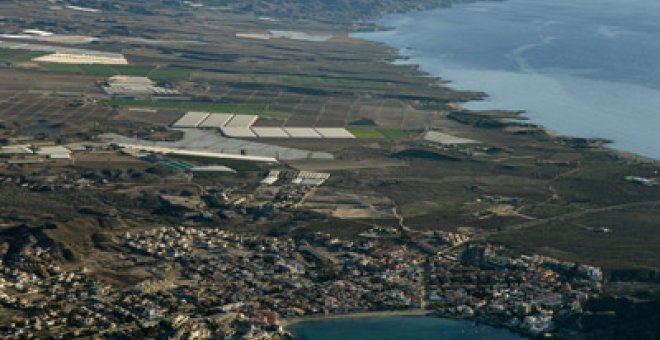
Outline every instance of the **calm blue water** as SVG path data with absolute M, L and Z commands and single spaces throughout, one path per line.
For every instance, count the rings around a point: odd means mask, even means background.
M 453 82 L 452 86 L 459 89 L 484 91 L 491 96 L 485 101 L 466 104 L 469 109 L 497 109 L 526 110 L 528 118 L 562 134 L 585 137 L 601 137 L 613 140 L 616 148 L 660 159 L 660 0 L 509 0 L 502 2 L 480 3 L 456 6 L 452 8 L 388 16 L 378 24 L 394 27 L 394 31 L 354 34 L 359 37 L 382 42 L 401 49 L 403 54 L 412 58 L 407 63 L 420 64 L 427 72 Z
M 495 340 L 522 339 L 517 335 L 509 331 L 482 325 L 476 325 L 470 322 L 424 317 L 390 317 L 386 318 L 362 319 L 335 320 L 310 322 L 295 324 L 289 327 L 297 339 L 304 340 L 416 340 L 420 339 L 429 340 L 439 339 L 446 340 L 460 339 L 481 340 Z

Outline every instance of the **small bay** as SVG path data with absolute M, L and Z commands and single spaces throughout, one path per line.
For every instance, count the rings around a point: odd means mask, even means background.
M 385 317 L 381 318 L 368 318 L 342 319 L 296 323 L 288 327 L 298 340 L 413 340 L 424 339 L 431 340 L 436 339 L 449 340 L 460 339 L 483 340 L 496 340 L 521 339 L 518 335 L 507 330 L 474 323 L 473 322 L 427 317 Z

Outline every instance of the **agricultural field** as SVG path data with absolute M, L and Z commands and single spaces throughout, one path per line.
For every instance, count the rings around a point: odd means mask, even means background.
M 387 128 L 349 128 L 348 130 L 359 139 L 398 139 L 403 138 L 407 136 L 407 132 L 403 129 Z
M 190 78 L 191 70 L 179 68 L 157 68 L 153 66 L 133 65 L 126 65 L 72 64 L 43 63 L 42 67 L 47 71 L 61 73 L 70 73 L 95 76 L 108 77 L 117 75 L 138 76 L 144 76 L 156 81 L 167 80 L 185 80 Z
M 188 169 L 197 166 L 226 166 L 240 172 L 250 172 L 261 171 L 264 169 L 256 162 L 233 159 L 219 159 L 190 156 L 176 155 L 168 155 L 166 158 L 166 162 L 184 165 L 189 165 Z
M 229 112 L 241 114 L 249 114 L 260 113 L 266 110 L 265 104 L 224 103 L 214 102 L 194 102 L 158 101 L 137 100 L 133 101 L 129 100 L 105 100 L 100 102 L 101 104 L 115 106 L 140 107 L 146 107 L 168 109 L 178 109 L 195 111 L 218 112 Z
M 358 138 L 361 139 L 381 139 L 386 137 L 377 130 L 378 129 L 370 128 L 350 128 L 349 131 L 350 132 Z
M 175 160 L 173 161 L 163 161 L 158 163 L 157 166 L 168 170 L 177 171 L 183 171 L 188 170 L 194 167 L 195 167 L 195 165 L 185 161 Z
M 112 110 L 107 107 L 85 104 L 81 99 L 54 97 L 45 94 L 39 95 L 30 94 L 14 95 L 8 95 L 4 93 L 0 93 L 0 103 L 5 102 L 10 103 L 5 105 L 0 105 L 0 119 L 7 121 L 19 121 L 23 124 L 45 120 L 50 122 L 69 123 L 92 125 L 96 122 L 105 120 L 112 116 Z
M 13 64 L 30 61 L 31 60 L 48 54 L 50 53 L 21 50 L 0 48 L 0 64 L 4 63 L 5 64 Z
M 147 75 L 150 79 L 158 81 L 165 80 L 188 80 L 191 76 L 192 70 L 190 69 L 164 67 L 166 68 L 156 68 L 151 71 Z
M 405 138 L 408 134 L 408 132 L 402 129 L 386 128 L 380 128 L 376 130 L 386 138 L 391 139 L 396 139 Z
M 174 109 L 184 111 L 197 111 L 240 114 L 256 114 L 268 117 L 282 119 L 288 118 L 291 115 L 283 112 L 269 112 L 265 104 L 255 103 L 230 103 L 193 101 L 189 102 L 171 101 L 158 101 L 138 100 L 134 101 L 128 100 L 103 100 L 99 103 L 106 106 L 113 106 L 160 109 Z
M 67 64 L 45 63 L 41 66 L 50 72 L 67 73 L 71 73 L 96 76 L 107 77 L 118 75 L 143 76 L 147 76 L 154 67 L 131 65 L 111 65 L 89 64 Z
M 397 51 L 380 44 L 351 38 L 350 29 L 302 15 L 291 21 L 277 20 L 277 11 L 296 12 L 287 1 L 202 1 L 202 8 L 178 1 L 160 1 L 148 6 L 134 1 L 116 0 L 96 13 L 54 9 L 37 0 L 1 1 L 3 31 L 19 31 L 30 28 L 98 37 L 98 41 L 83 48 L 123 54 L 132 65 L 77 65 L 25 62 L 44 54 L 0 48 L 0 134 L 4 142 L 78 146 L 72 162 L 43 159 L 44 163 L 0 166 L 0 174 L 13 173 L 22 181 L 46 184 L 43 193 L 4 179 L 0 186 L 1 209 L 8 217 L 1 224 L 29 225 L 16 238 L 18 245 L 29 244 L 32 232 L 40 243 L 53 246 L 53 255 L 71 267 L 85 264 L 89 275 L 126 286 L 134 266 L 124 263 L 111 273 L 106 269 L 117 255 L 130 262 L 135 254 L 124 256 L 125 247 L 112 243 L 125 231 L 157 225 L 218 226 L 249 235 L 304 239 L 316 231 L 356 241 L 361 233 L 374 225 L 401 228 L 401 239 L 373 242 L 377 248 L 392 244 L 412 250 L 436 230 L 468 233 L 474 243 L 488 242 L 524 254 L 540 254 L 603 267 L 607 271 L 658 272 L 660 192 L 655 188 L 624 181 L 625 176 L 657 177 L 658 168 L 597 147 L 538 131 L 524 135 L 503 127 L 496 118 L 515 120 L 517 112 L 470 112 L 460 104 L 486 97 L 482 92 L 452 90 L 444 80 L 431 77 L 416 66 L 397 63 Z M 260 115 L 254 127 L 305 128 L 347 129 L 358 139 L 270 138 L 230 138 L 215 128 L 175 129 L 170 126 L 188 111 Z M 122 149 L 103 135 L 113 133 L 149 144 L 255 156 L 264 152 L 281 159 L 281 163 L 155 154 L 143 158 L 143 151 Z M 170 90 L 111 96 L 102 89 L 102 80 L 117 75 L 148 77 Z M 335 37 L 323 43 L 276 38 L 265 41 L 236 38 L 236 32 L 262 32 L 274 29 L 327 33 Z M 328 172 L 329 178 L 319 189 L 294 186 L 291 181 L 298 171 Z M 422 141 L 422 131 L 436 131 L 460 138 L 479 140 L 478 145 Z M 156 270 L 130 280 L 164 279 L 186 267 L 177 266 Z M 203 203 L 207 206 L 173 208 L 161 198 L 165 195 Z M 193 167 L 222 165 L 232 168 L 236 173 L 188 171 Z M 269 170 L 283 171 L 273 187 L 259 184 Z M 268 12 L 269 21 L 250 13 L 258 7 Z M 137 338 L 151 336 L 138 321 Z M 100 1 L 72 1 L 99 8 Z M 287 162 L 287 154 L 301 155 Z M 223 5 L 238 4 L 229 11 Z
M 322 85 L 339 86 L 379 88 L 388 87 L 390 83 L 381 81 L 366 80 L 347 78 L 324 77 L 318 76 L 282 76 L 274 79 L 292 84 L 305 85 Z

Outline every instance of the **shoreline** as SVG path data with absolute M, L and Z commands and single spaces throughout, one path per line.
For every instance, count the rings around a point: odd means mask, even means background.
M 357 34 L 364 35 L 370 35 L 384 31 L 389 32 L 393 32 L 397 30 L 396 26 L 388 25 L 385 26 L 377 23 L 389 15 L 406 15 L 416 12 L 424 12 L 447 9 L 442 7 L 437 7 L 419 10 L 413 10 L 401 13 L 386 13 L 376 19 L 365 22 L 373 25 L 380 29 L 371 31 L 349 31 L 347 36 L 351 39 L 362 40 L 371 43 L 379 44 L 391 51 L 390 55 L 386 62 L 390 65 L 397 65 L 397 61 L 407 61 L 409 65 L 415 66 L 421 74 L 420 76 L 430 78 L 436 80 L 443 86 L 453 90 L 460 90 L 453 87 L 451 79 L 447 79 L 426 70 L 423 64 L 418 62 L 411 56 L 403 53 L 408 47 L 399 48 L 382 41 L 374 40 L 364 37 L 358 37 Z M 597 147 L 591 147 L 595 150 L 602 150 L 627 161 L 652 164 L 660 164 L 660 158 L 657 159 L 652 157 L 639 154 L 635 152 L 618 149 L 611 144 L 616 144 L 616 140 L 610 140 L 599 137 L 590 138 L 573 135 L 567 135 L 559 132 L 537 123 L 530 122 L 528 117 L 524 116 L 525 110 L 501 110 L 497 109 L 481 110 L 472 110 L 464 107 L 463 103 L 473 102 L 483 100 L 491 95 L 483 91 L 484 97 L 478 100 L 474 100 L 465 102 L 456 102 L 457 110 L 465 112 L 477 113 L 492 110 L 505 111 L 510 112 L 516 116 L 513 120 L 514 126 L 532 123 L 547 133 L 551 140 L 556 141 L 563 139 L 600 139 L 608 141 Z M 458 3 L 452 4 L 452 7 L 458 5 L 476 2 L 482 2 L 478 0 L 465 3 Z
M 316 315 L 312 315 L 286 319 L 280 320 L 280 325 L 285 328 L 292 325 L 301 323 L 310 322 L 334 320 L 357 319 L 382 318 L 393 317 L 434 317 L 433 311 L 422 309 L 407 309 L 405 310 L 372 311 L 362 312 L 358 312 L 342 314 Z
M 291 329 L 286 329 L 291 326 L 306 323 L 347 320 L 372 319 L 404 317 L 419 318 L 425 318 L 441 320 L 470 322 L 475 326 L 481 325 L 490 327 L 496 329 L 502 329 L 522 337 L 528 337 L 529 335 L 516 328 L 511 327 L 504 323 L 496 322 L 491 322 L 472 317 L 464 318 L 442 315 L 435 310 L 421 309 L 408 309 L 404 310 L 390 310 L 380 311 L 358 312 L 342 314 L 316 315 L 312 315 L 280 320 L 279 325 L 291 333 Z

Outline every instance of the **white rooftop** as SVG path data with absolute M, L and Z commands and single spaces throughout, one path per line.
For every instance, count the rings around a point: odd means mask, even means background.
M 31 154 L 34 152 L 26 145 L 13 145 L 11 146 L 6 146 L 0 147 L 0 154 Z
M 313 179 L 327 179 L 331 176 L 330 175 L 329 173 L 316 172 L 304 171 L 300 171 L 297 176 L 298 178 Z
M 210 166 L 201 166 L 195 167 L 188 169 L 192 172 L 229 172 L 233 173 L 237 172 L 233 169 L 226 166 L 220 165 L 212 165 Z
M 294 184 L 304 185 L 315 186 L 319 186 L 323 184 L 326 180 L 327 179 L 310 179 L 300 178 L 296 178 L 291 182 Z
M 249 128 L 257 121 L 257 120 L 259 116 L 257 115 L 241 115 L 237 114 L 224 126 L 234 128 L 238 127 Z
M 183 139 L 176 141 L 149 141 L 113 134 L 106 134 L 99 136 L 109 143 L 127 147 L 131 145 L 138 149 L 146 149 L 145 147 L 173 150 L 194 152 L 204 154 L 234 154 L 238 158 L 243 158 L 242 152 L 249 156 L 258 156 L 268 158 L 276 158 L 282 160 L 311 159 L 325 159 L 330 160 L 334 158 L 332 154 L 322 152 L 283 147 L 276 145 L 234 138 L 228 138 L 221 135 L 214 131 L 192 128 L 187 129 L 178 129 L 184 133 Z
M 171 126 L 183 128 L 188 127 L 196 127 L 202 123 L 210 114 L 206 112 L 188 112 L 178 120 Z
M 135 76 L 116 75 L 109 78 L 108 77 L 108 82 L 111 83 L 132 84 L 153 85 L 155 81 L 153 81 L 147 77 Z
M 36 58 L 32 61 L 53 63 L 72 64 L 96 64 L 119 65 L 127 65 L 128 63 L 127 59 L 122 55 L 114 56 L 102 56 L 95 54 L 85 54 L 63 53 L 58 52 Z
M 223 113 L 212 113 L 197 127 L 204 128 L 220 128 L 226 125 L 234 116 L 233 114 Z
M 232 127 L 226 126 L 222 128 L 221 129 L 222 134 L 228 137 L 245 138 L 255 138 L 256 136 L 249 127 Z
M 252 129 L 255 134 L 260 138 L 290 138 L 290 137 L 283 128 L 277 127 L 253 127 Z
M 326 180 L 330 178 L 330 173 L 313 172 L 305 171 L 300 171 L 297 176 L 297 177 L 292 180 L 292 184 L 319 186 L 323 184 Z
M 425 140 L 437 143 L 444 144 L 477 144 L 481 142 L 475 140 L 454 136 L 449 134 L 436 131 L 428 131 L 424 137 Z
M 283 129 L 287 132 L 287 134 L 294 138 L 322 138 L 322 137 L 314 128 L 308 127 L 288 127 Z
M 47 155 L 60 154 L 62 155 L 67 154 L 71 154 L 71 151 L 67 148 L 63 146 L 44 146 L 39 148 L 36 152 L 36 154 L 43 155 Z
M 271 170 L 268 175 L 268 176 L 263 179 L 262 180 L 260 183 L 263 184 L 271 185 L 278 181 L 280 173 L 280 171 L 275 170 Z
M 352 134 L 346 129 L 344 128 L 315 128 L 315 129 L 322 137 L 327 138 L 348 139 L 357 138 Z

